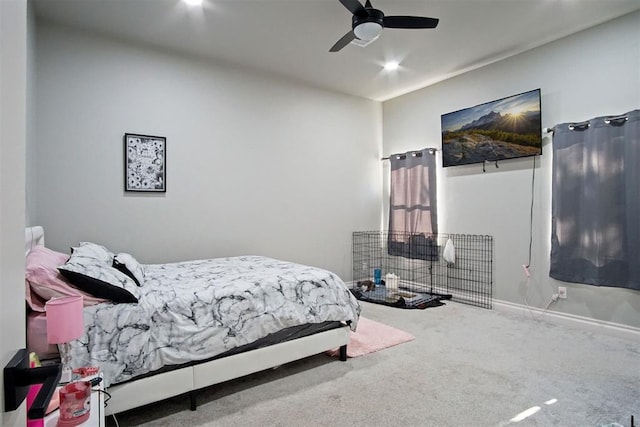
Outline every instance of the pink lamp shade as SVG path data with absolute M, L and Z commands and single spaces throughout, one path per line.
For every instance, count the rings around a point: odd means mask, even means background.
M 67 343 L 81 337 L 84 331 L 83 316 L 83 296 L 67 296 L 69 297 L 54 298 L 46 302 L 45 307 L 47 322 L 47 341 L 51 344 L 56 344 Z

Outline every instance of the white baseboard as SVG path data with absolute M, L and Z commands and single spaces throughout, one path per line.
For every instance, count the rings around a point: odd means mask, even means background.
M 493 299 L 493 308 L 499 312 L 527 315 L 533 313 L 536 317 L 554 324 L 571 326 L 590 331 L 603 333 L 622 338 L 636 341 L 640 340 L 640 328 L 616 323 L 599 320 L 570 314 L 551 311 L 533 307 L 528 307 L 524 305 Z
M 525 305 L 493 299 L 492 304 L 492 308 L 499 312 L 516 314 L 531 317 L 532 312 L 536 318 L 558 325 L 565 325 L 578 328 L 589 331 L 603 333 L 613 336 L 636 341 L 640 340 L 640 328 L 627 325 L 604 321 L 581 316 L 547 310 L 541 308 L 529 307 Z M 354 287 L 355 283 L 354 281 L 345 282 L 349 288 Z

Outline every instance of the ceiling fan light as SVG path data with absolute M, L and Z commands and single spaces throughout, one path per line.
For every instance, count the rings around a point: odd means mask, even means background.
M 377 38 L 381 34 L 383 27 L 379 23 L 375 22 L 365 22 L 356 26 L 353 30 L 356 37 L 361 40 L 366 41 L 371 41 Z
M 394 71 L 398 69 L 399 67 L 399 63 L 395 61 L 390 61 L 386 63 L 385 62 L 384 69 L 386 71 Z

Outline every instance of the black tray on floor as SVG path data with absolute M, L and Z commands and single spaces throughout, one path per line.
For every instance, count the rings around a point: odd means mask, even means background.
M 351 290 L 355 297 L 359 300 L 395 307 L 409 309 L 424 309 L 430 307 L 435 307 L 445 305 L 442 301 L 451 299 L 452 295 L 448 294 L 426 293 L 421 293 L 403 289 L 388 289 L 384 286 L 376 286 L 369 289 L 356 288 Z

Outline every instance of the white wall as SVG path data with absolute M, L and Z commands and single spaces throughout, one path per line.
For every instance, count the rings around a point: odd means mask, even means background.
M 26 104 L 27 81 L 27 4 L 25 0 L 0 1 L 0 193 L 1 197 L 0 210 L 0 366 L 4 367 L 19 348 L 25 348 L 25 322 L 17 320 L 25 318 L 24 287 L 24 265 L 25 187 L 25 153 L 27 102 Z M 18 410 L 5 413 L 4 402 L 4 387 L 0 387 L 0 403 L 2 410 L 0 417 L 0 426 L 25 425 L 25 404 Z M 0 383 L 3 383 L 3 374 L 0 370 Z
M 27 108 L 27 121 L 28 125 L 26 131 L 26 166 L 25 177 L 26 197 L 25 206 L 26 210 L 25 217 L 25 222 L 27 226 L 35 225 L 34 220 L 36 213 L 36 209 L 37 201 L 35 200 L 36 182 L 36 169 L 35 161 L 36 157 L 35 136 L 36 128 L 35 130 L 36 116 L 35 94 L 36 46 L 36 19 L 34 10 L 33 1 L 27 2 L 28 8 L 27 56 L 27 68 L 26 72 L 27 84 L 26 102 Z
M 323 91 L 256 74 L 148 48 L 126 44 L 39 22 L 37 42 L 37 223 L 44 225 L 47 245 L 63 252 L 82 239 L 101 243 L 116 251 L 129 251 L 145 263 L 242 254 L 260 254 L 330 268 L 346 280 L 351 278 L 351 232 L 379 225 L 381 130 L 381 103 Z M 123 135 L 126 131 L 167 137 L 167 194 L 124 193 L 123 188 Z
M 441 147 L 440 118 L 441 114 L 541 87 L 543 127 L 551 127 L 558 123 L 585 120 L 592 117 L 626 112 L 640 107 L 640 13 L 637 12 L 561 40 L 383 103 L 383 138 L 385 154 L 397 153 L 429 146 Z M 549 266 L 551 211 L 551 137 L 545 134 L 543 153 L 536 161 L 534 196 L 532 278 L 528 288 L 520 265 L 528 263 L 532 168 L 532 158 L 500 162 L 498 169 L 488 164 L 486 173 L 482 173 L 482 164 L 438 169 L 438 184 L 440 231 L 447 233 L 487 234 L 494 236 L 494 299 L 525 305 L 525 296 L 532 306 L 545 307 L 559 285 L 568 287 L 568 298 L 553 305 L 552 310 L 600 320 L 640 327 L 640 293 L 636 291 L 558 282 L 548 277 Z

